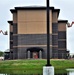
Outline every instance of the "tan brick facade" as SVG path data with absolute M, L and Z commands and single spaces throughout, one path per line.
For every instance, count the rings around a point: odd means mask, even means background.
M 46 18 L 46 7 L 15 7 L 15 9 L 11 9 L 10 11 L 11 11 L 13 15 L 13 20 L 11 24 L 11 21 L 8 21 L 8 22 L 10 25 L 10 38 L 12 35 L 13 39 L 13 51 L 12 49 L 13 57 L 11 58 L 16 59 L 21 59 L 34 58 L 34 54 L 35 56 L 36 54 L 37 58 L 47 58 L 47 36 L 46 36 L 47 34 L 46 21 L 47 23 Z M 66 26 L 67 20 L 59 20 L 58 22 L 58 18 L 60 9 L 55 9 L 54 7 L 50 7 L 50 22 L 49 20 L 50 24 L 50 35 L 49 33 L 50 37 L 50 57 L 52 58 L 66 58 L 67 49 L 66 48 Z M 11 42 L 10 43 L 10 51 L 12 47 L 11 46 Z M 12 24 L 13 22 L 13 26 Z M 62 56 L 63 53 L 63 57 Z M 10 40 L 11 41 L 11 38 Z M 62 45 L 63 44 L 65 45 Z

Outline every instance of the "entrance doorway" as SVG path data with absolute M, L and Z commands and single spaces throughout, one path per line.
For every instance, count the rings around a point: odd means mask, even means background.
M 33 57 L 34 59 L 38 59 L 38 52 L 33 52 Z
M 32 48 L 28 48 L 27 51 L 27 58 L 31 59 L 29 58 L 38 59 L 40 58 L 41 60 L 42 57 L 43 49 L 39 47 L 30 47 Z

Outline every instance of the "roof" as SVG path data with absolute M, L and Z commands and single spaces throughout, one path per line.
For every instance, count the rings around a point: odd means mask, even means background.
M 42 6 L 41 7 L 33 6 L 28 6 L 26 7 L 15 7 L 15 9 L 10 9 L 11 13 L 14 13 L 18 11 L 16 10 L 46 10 L 46 7 Z M 59 16 L 60 9 L 56 9 L 53 7 L 49 7 L 49 9 L 55 12 L 59 12 L 58 13 Z
M 8 21 L 9 24 L 13 25 L 13 21 Z
M 58 20 L 58 23 L 67 23 L 69 21 L 67 20 Z
M 30 6 L 32 7 L 27 6 L 29 7 L 15 7 L 16 10 L 24 10 L 22 9 L 27 10 L 45 10 L 47 8 L 43 6 L 39 7 L 35 6 L 36 7 Z M 54 7 L 50 7 L 50 9 L 54 9 Z

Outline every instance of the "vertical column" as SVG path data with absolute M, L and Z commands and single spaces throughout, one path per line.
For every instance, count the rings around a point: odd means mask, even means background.
M 28 59 L 30 59 L 30 51 L 28 51 Z
M 39 57 L 41 60 L 42 56 L 42 51 L 40 49 L 39 53 Z

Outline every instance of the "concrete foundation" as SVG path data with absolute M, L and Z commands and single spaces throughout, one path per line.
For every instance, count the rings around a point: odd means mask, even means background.
M 43 75 L 54 75 L 54 67 L 52 66 L 44 66 L 43 69 Z

